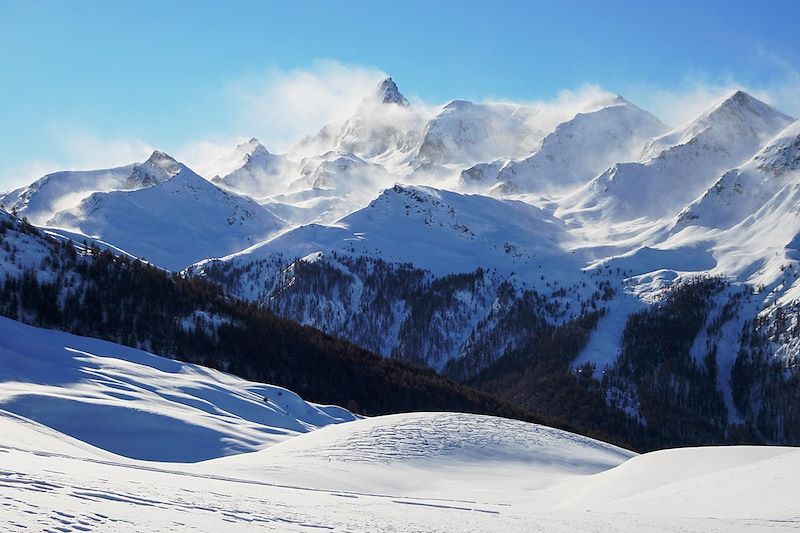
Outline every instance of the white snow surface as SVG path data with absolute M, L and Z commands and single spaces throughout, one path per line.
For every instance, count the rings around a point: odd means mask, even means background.
M 264 448 L 297 434 L 328 424 L 353 420 L 353 415 L 341 408 L 310 404 L 284 388 L 255 383 L 200 366 L 179 362 L 113 343 L 30 326 L 0 317 L 0 409 L 40 423 L 52 429 L 104 450 L 131 458 L 158 461 L 195 461 Z
M 121 167 L 101 170 L 75 171 L 62 171 L 46 175 L 27 186 L 12 191 L 0 197 L 0 203 L 9 211 L 15 210 L 20 216 L 24 216 L 34 223 L 44 223 L 58 211 L 76 206 L 83 198 L 94 192 L 123 188 L 126 180 L 133 170 L 134 164 Z
M 628 220 L 642 217 L 657 218 L 674 214 L 708 187 L 722 172 L 747 160 L 771 138 L 791 122 L 790 118 L 741 91 L 737 91 L 685 126 L 649 141 L 639 162 L 620 161 L 562 200 L 560 214 L 567 219 L 590 220 L 595 222 Z
M 798 527 L 798 506 L 794 493 L 800 461 L 800 450 L 774 447 L 720 447 L 668 450 L 639 456 L 607 444 L 543 426 L 485 416 L 450 413 L 416 413 L 379 417 L 335 425 L 294 437 L 260 451 L 191 464 L 132 460 L 88 445 L 29 420 L 0 410 L 0 526 L 7 530 L 22 528 L 61 531 L 318 531 L 380 531 L 705 532 L 790 531 Z
M 222 187 L 257 198 L 275 194 L 285 188 L 286 174 L 292 170 L 292 162 L 287 160 L 284 156 L 270 153 L 256 138 L 251 138 L 249 141 L 239 144 L 232 153 L 222 157 L 205 168 L 200 170 L 200 174 L 212 180 L 212 182 Z
M 121 190 L 95 193 L 82 200 L 77 207 L 58 213 L 48 222 L 49 226 L 73 230 L 115 245 L 128 252 L 170 270 L 178 270 L 207 257 L 223 256 L 255 244 L 281 229 L 285 223 L 251 198 L 222 190 L 181 164 L 180 170 L 167 180 L 148 187 L 127 191 Z
M 500 199 L 477 195 L 466 195 L 428 187 L 396 185 L 385 190 L 367 206 L 327 226 L 314 224 L 299 227 L 243 252 L 227 257 L 225 261 L 248 262 L 279 253 L 289 258 L 300 258 L 311 253 L 335 251 L 342 254 L 375 256 L 390 262 L 408 262 L 439 275 L 455 272 L 470 272 L 479 267 L 494 268 L 507 273 L 513 270 L 536 272 L 542 263 L 559 263 L 562 268 L 575 262 L 561 244 L 565 230 L 562 222 L 543 210 L 521 201 Z
M 618 96 L 611 104 L 590 112 L 579 113 L 572 119 L 557 126 L 555 130 L 544 138 L 540 148 L 532 154 L 522 159 L 500 160 L 474 166 L 462 172 L 459 185 L 466 190 L 534 193 L 544 194 L 568 191 L 583 184 L 606 167 L 618 161 L 635 160 L 639 155 L 646 141 L 667 129 L 658 119 Z
M 800 505 L 794 496 L 800 470 L 800 449 L 778 447 L 716 447 L 667 450 L 640 455 L 603 442 L 545 426 L 489 416 L 454 413 L 410 413 L 358 419 L 342 408 L 309 404 L 287 389 L 250 382 L 199 366 L 182 363 L 104 341 L 33 327 L 0 317 L 0 529 L 46 531 L 319 531 L 541 531 L 704 532 L 791 531 L 800 526 Z

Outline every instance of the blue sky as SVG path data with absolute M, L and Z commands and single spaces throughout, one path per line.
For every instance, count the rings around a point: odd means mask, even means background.
M 674 124 L 732 87 L 744 87 L 790 114 L 800 115 L 800 48 L 796 30 L 800 2 L 578 1 L 540 2 L 527 1 L 281 2 L 120 2 L 0 0 L 0 145 L 0 189 L 10 188 L 51 169 L 106 166 L 139 158 L 154 146 L 196 162 L 241 137 L 258 136 L 274 151 L 335 117 L 354 103 L 353 93 L 370 86 L 383 73 L 390 73 L 409 97 L 434 105 L 457 97 L 474 100 L 535 100 L 555 98 L 561 90 L 578 91 L 590 85 L 621 94 Z

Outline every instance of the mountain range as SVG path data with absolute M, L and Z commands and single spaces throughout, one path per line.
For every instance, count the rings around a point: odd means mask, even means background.
M 800 444 L 800 326 L 800 123 L 743 91 L 734 91 L 686 124 L 673 128 L 619 95 L 606 95 L 569 108 L 545 109 L 538 105 L 454 100 L 436 108 L 411 102 L 389 77 L 361 102 L 350 118 L 310 134 L 285 153 L 272 153 L 255 138 L 237 145 L 229 155 L 197 171 L 156 150 L 147 161 L 111 169 L 56 172 L 0 197 L 10 220 L 26 219 L 54 238 L 137 257 L 180 278 L 208 281 L 229 297 L 340 338 L 386 357 L 422 365 L 514 407 L 648 447 L 749 441 Z M 25 245 L 18 243 L 3 269 L 10 278 L 24 275 Z

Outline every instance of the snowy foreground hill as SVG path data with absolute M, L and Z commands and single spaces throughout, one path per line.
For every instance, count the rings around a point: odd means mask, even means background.
M 215 371 L 162 358 L 116 344 L 28 326 L 0 318 L 0 526 L 1 530 L 66 531 L 429 531 L 787 531 L 797 529 L 800 512 L 795 495 L 800 450 L 777 447 L 686 448 L 638 455 L 608 444 L 544 426 L 488 416 L 447 413 L 416 413 L 357 419 L 344 409 L 310 404 L 283 388 L 249 382 Z

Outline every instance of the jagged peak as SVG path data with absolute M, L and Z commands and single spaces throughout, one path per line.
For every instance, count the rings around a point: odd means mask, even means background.
M 707 110 L 688 123 L 648 142 L 643 153 L 643 158 L 661 157 L 664 151 L 676 146 L 692 143 L 701 137 L 708 139 L 717 138 L 716 143 L 742 143 L 749 139 L 757 139 L 762 143 L 790 124 L 793 119 L 742 90 L 735 90 L 717 102 Z
M 144 162 L 135 166 L 126 182 L 126 188 L 134 188 L 151 186 L 163 182 L 180 173 L 184 166 L 172 157 L 161 150 L 154 150 L 148 159 Z
M 411 104 L 400 91 L 394 80 L 390 77 L 385 77 L 378 85 L 374 94 L 376 98 L 385 104 L 397 104 L 403 106 L 408 106 Z
M 636 106 L 632 103 L 621 95 L 617 94 L 612 97 L 608 106 L 621 105 Z
M 251 154 L 258 152 L 269 153 L 268 151 L 260 141 L 255 137 L 251 137 L 248 141 L 240 143 L 236 147 L 236 151 Z
M 392 187 L 384 189 L 376 200 L 382 198 L 405 197 L 411 197 L 421 201 L 427 198 L 432 198 L 436 197 L 439 191 L 431 187 L 424 186 L 395 183 Z
M 746 114 L 762 116 L 766 120 L 773 120 L 777 119 L 790 120 L 790 118 L 761 100 L 740 89 L 737 89 L 719 101 L 692 123 L 709 123 L 716 120 L 726 120 L 731 117 L 740 117 Z
M 729 105 L 740 105 L 749 103 L 756 102 L 763 104 L 763 102 L 741 89 L 736 89 L 731 93 L 720 101 L 718 105 L 720 106 Z
M 160 150 L 155 149 L 149 157 L 144 164 L 148 164 L 162 166 L 173 164 L 179 164 L 175 159 L 166 153 Z

